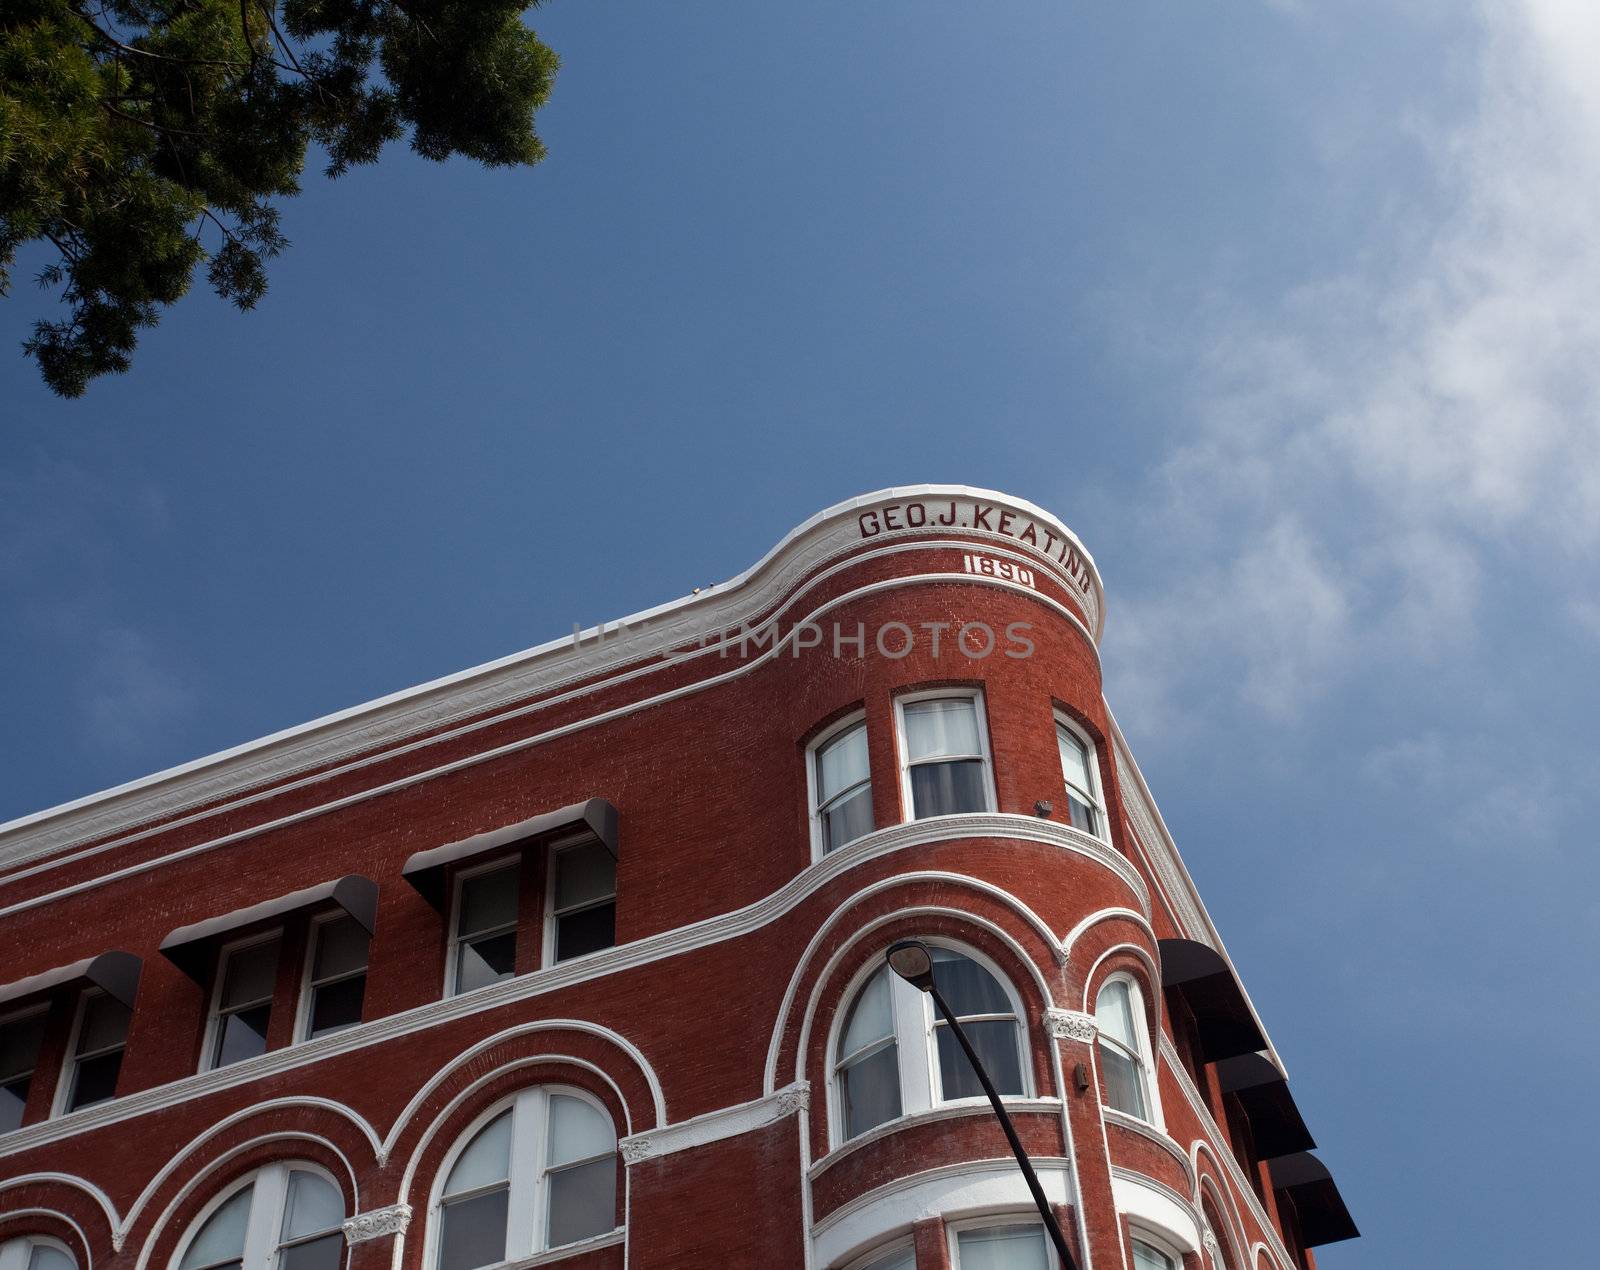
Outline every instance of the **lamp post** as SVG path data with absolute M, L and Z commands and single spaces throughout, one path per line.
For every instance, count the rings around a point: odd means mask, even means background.
M 895 973 L 919 990 L 930 994 L 937 1010 L 956 1038 L 988 1098 L 1017 1161 L 1044 1223 L 1065 1270 L 1077 1270 L 1077 1266 L 1013 1125 L 987 1072 L 935 983 L 932 956 L 927 946 L 919 940 L 901 940 L 892 945 L 887 952 L 888 963 Z

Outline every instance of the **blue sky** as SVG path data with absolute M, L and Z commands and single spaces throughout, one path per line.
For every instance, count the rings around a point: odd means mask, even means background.
M 812 510 L 881 485 L 943 480 L 998 487 L 1055 509 L 1090 545 L 1108 581 L 1107 693 L 1292 1075 L 1298 1098 L 1366 1238 L 1325 1251 L 1325 1267 L 1522 1267 L 1569 1252 L 1593 1185 L 1599 795 L 1600 295 L 1600 16 L 1577 0 L 1175 4 L 644 4 L 629 0 L 556 0 L 533 16 L 565 64 L 541 128 L 552 157 L 530 172 L 427 165 L 397 149 L 380 167 L 309 185 L 284 215 L 293 242 L 259 311 L 243 317 L 197 292 L 144 339 L 134 370 L 71 404 L 50 399 L 20 356 L 0 357 L 0 719 L 0 817 L 22 814 L 652 604 L 738 572 Z M 47 304 L 24 284 L 0 309 L 0 349 L 14 348 Z

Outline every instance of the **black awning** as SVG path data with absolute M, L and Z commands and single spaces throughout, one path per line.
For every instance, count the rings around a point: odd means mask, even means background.
M 0 1005 L 80 981 L 98 987 L 127 1007 L 132 1008 L 142 972 L 142 958 L 128 952 L 111 951 L 0 986 Z
M 1206 945 L 1187 939 L 1164 939 L 1159 941 L 1163 987 L 1180 991 L 1196 1017 L 1200 1036 L 1200 1061 L 1210 1063 L 1266 1049 L 1267 1042 L 1233 972 L 1221 955 Z
M 1271 1059 L 1262 1054 L 1249 1054 L 1226 1059 L 1217 1064 L 1216 1072 L 1222 1092 L 1235 1094 L 1250 1122 L 1255 1155 L 1258 1159 L 1269 1160 L 1312 1149 L 1317 1145 L 1305 1124 L 1282 1073 Z
M 375 928 L 378 885 L 359 874 L 342 877 L 176 929 L 161 943 L 160 951 L 188 975 L 203 985 L 209 981 L 216 942 L 234 931 L 285 914 L 329 902 L 336 904 L 371 933 Z
M 1272 1161 L 1269 1170 L 1274 1188 L 1287 1196 L 1297 1212 L 1303 1244 L 1308 1248 L 1358 1237 L 1360 1233 L 1349 1213 L 1328 1169 L 1317 1157 L 1305 1151 Z
M 514 845 L 531 846 L 567 833 L 597 839 L 615 859 L 618 855 L 617 810 L 607 799 L 595 797 L 553 811 L 412 855 L 403 866 L 402 874 L 435 908 L 444 909 L 446 901 L 444 879 L 448 867 L 497 849 Z

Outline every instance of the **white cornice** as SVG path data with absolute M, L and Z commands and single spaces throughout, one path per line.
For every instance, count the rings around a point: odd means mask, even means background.
M 369 1022 L 135 1093 L 0 1135 L 0 1158 L 260 1079 L 465 1017 L 746 935 L 783 916 L 824 886 L 863 863 L 914 846 L 962 838 L 1002 837 L 1044 843 L 1096 861 L 1122 878 L 1144 900 L 1144 881 L 1122 856 L 1095 837 L 1062 824 L 1027 816 L 984 813 L 913 821 L 878 830 L 821 859 L 760 901 L 736 910 Z
M 751 568 L 727 582 L 580 633 L 330 715 L 88 797 L 0 824 L 0 867 L 13 867 L 159 819 L 163 819 L 417 736 L 595 676 L 727 630 L 774 606 L 802 577 L 821 566 L 871 546 L 929 535 L 930 527 L 884 529 L 864 540 L 857 520 L 863 513 L 915 500 L 972 500 L 1029 518 L 1079 554 L 1091 583 L 1087 592 L 1076 586 L 1058 563 L 1009 534 L 964 527 L 951 528 L 951 534 L 1025 552 L 1032 563 L 1048 570 L 1083 603 L 1095 639 L 1103 626 L 1103 586 L 1091 556 L 1072 532 L 1051 514 L 1020 498 L 965 486 L 921 485 L 886 489 L 829 507 L 792 531 Z

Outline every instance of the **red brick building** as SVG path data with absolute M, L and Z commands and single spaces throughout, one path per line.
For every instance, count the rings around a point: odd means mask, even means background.
M 875 493 L 817 514 L 740 577 L 658 608 L 0 827 L 0 1270 L 472 1270 L 486 1266 L 1030 1270 L 1050 1264 L 1037 1211 L 965 1060 L 921 994 L 883 969 L 887 945 L 914 936 L 934 947 L 938 980 L 990 1069 L 1081 1265 L 1098 1270 L 1291 1270 L 1354 1229 L 1289 1093 L 1282 1070 L 1103 699 L 1098 651 L 1104 600 L 1099 572 L 1069 529 L 1039 507 L 985 490 L 926 486 Z

